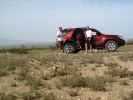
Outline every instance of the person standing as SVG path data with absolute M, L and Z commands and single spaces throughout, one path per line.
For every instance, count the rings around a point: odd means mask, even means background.
M 93 28 L 92 31 L 92 38 L 91 39 L 92 51 L 96 51 L 95 45 L 96 33 L 96 32 Z
M 92 34 L 93 36 L 91 28 L 88 27 L 85 32 L 85 39 L 86 37 L 85 46 L 86 51 L 87 53 L 89 48 L 90 52 L 92 51 L 92 43 L 91 42 L 92 38 Z
M 56 37 L 57 36 L 56 42 L 57 44 L 57 48 L 62 49 L 63 47 L 63 28 L 61 27 L 59 27 L 57 31 Z

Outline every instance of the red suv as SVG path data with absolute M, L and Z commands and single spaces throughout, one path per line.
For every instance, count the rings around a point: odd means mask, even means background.
M 64 52 L 68 53 L 72 53 L 78 51 L 82 49 L 84 50 L 85 48 L 85 35 L 84 35 L 86 28 L 66 28 L 68 29 L 64 29 L 64 34 L 65 32 L 64 39 Z M 119 47 L 124 45 L 125 44 L 125 40 L 121 37 L 123 36 L 115 35 L 110 35 L 104 34 L 99 31 L 98 30 L 93 28 L 94 29 L 90 29 L 96 33 L 96 34 L 93 38 L 93 43 L 92 41 L 93 48 L 98 49 L 106 49 L 108 51 L 116 51 Z M 78 44 L 80 44 L 81 48 L 80 49 Z

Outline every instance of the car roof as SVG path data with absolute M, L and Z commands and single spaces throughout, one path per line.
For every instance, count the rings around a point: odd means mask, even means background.
M 74 28 L 66 28 L 62 30 L 71 30 L 82 29 L 86 29 L 86 27 L 78 27 Z

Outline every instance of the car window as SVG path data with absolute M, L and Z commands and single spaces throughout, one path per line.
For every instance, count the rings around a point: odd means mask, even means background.
M 92 29 L 93 32 L 96 32 L 96 35 L 101 35 L 102 34 L 99 30 L 95 29 Z

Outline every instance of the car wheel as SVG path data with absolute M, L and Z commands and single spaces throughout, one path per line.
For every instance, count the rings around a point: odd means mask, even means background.
M 75 51 L 74 45 L 73 47 L 71 44 L 65 44 L 64 47 L 64 52 L 68 54 L 70 53 L 74 53 Z
M 105 49 L 108 51 L 116 51 L 118 47 L 117 43 L 115 41 L 111 40 L 107 41 L 105 45 Z

